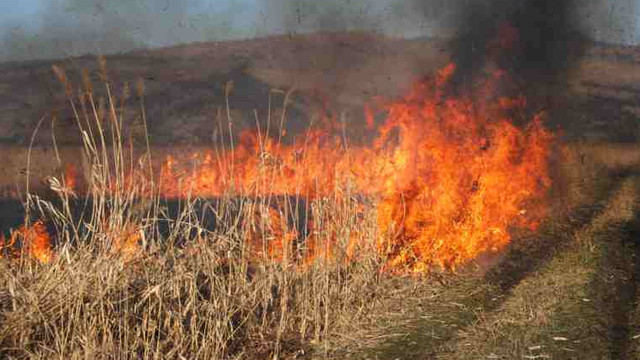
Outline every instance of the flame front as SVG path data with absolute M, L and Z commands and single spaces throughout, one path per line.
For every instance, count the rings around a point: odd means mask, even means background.
M 381 252 L 388 256 L 391 267 L 408 267 L 419 272 L 435 264 L 444 268 L 452 268 L 487 251 L 498 251 L 510 241 L 509 228 L 513 226 L 535 227 L 544 209 L 537 204 L 544 196 L 551 183 L 548 174 L 547 163 L 552 137 L 543 127 L 539 115 L 524 130 L 514 126 L 508 118 L 501 117 L 517 102 L 499 100 L 495 108 L 476 110 L 470 100 L 446 98 L 429 86 L 421 85 L 406 100 L 392 105 L 384 132 L 397 131 L 401 140 L 393 151 L 396 167 L 393 176 L 387 178 L 378 210 L 378 224 L 383 234 L 378 245 Z
M 455 65 L 449 65 L 440 71 L 435 78 L 417 83 L 407 97 L 385 106 L 387 117 L 370 146 L 347 146 L 344 138 L 334 133 L 335 122 L 325 118 L 323 125 L 309 130 L 289 146 L 258 133 L 242 132 L 238 145 L 231 150 L 192 153 L 190 161 L 180 161 L 168 156 L 161 170 L 161 192 L 165 197 L 174 198 L 187 196 L 218 197 L 227 194 L 249 197 L 261 197 L 274 195 L 303 197 L 309 201 L 330 197 L 335 199 L 345 194 L 357 194 L 374 200 L 377 205 L 378 233 L 377 247 L 392 269 L 422 272 L 432 267 L 454 268 L 486 251 L 498 251 L 510 241 L 509 231 L 513 227 L 535 227 L 544 215 L 544 198 L 551 184 L 547 166 L 553 136 L 542 126 L 542 115 L 536 116 L 523 127 L 515 126 L 512 116 L 525 114 L 526 99 L 492 96 L 505 74 L 494 70 L 482 90 L 470 97 L 451 95 L 447 88 L 455 71 Z M 291 233 L 273 243 L 284 250 L 291 241 Z M 367 127 L 373 127 L 373 111 L 366 107 Z
M 25 254 L 45 264 L 50 263 L 54 256 L 52 248 L 52 239 L 45 225 L 42 221 L 37 221 L 28 227 L 24 225 L 11 233 L 9 240 L 5 240 L 4 235 L 0 236 L 0 251 L 6 250 L 14 256 L 18 255 L 14 246 L 19 243 L 22 243 Z

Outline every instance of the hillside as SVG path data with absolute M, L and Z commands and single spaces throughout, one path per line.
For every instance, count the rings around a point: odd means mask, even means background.
M 449 42 L 436 39 L 394 39 L 362 33 L 329 33 L 186 45 L 107 56 L 106 73 L 96 57 L 0 64 L 0 349 L 0 357 L 61 358 L 151 357 L 262 359 L 630 359 L 640 357 L 640 249 L 639 245 L 640 163 L 640 48 L 591 43 L 569 75 L 564 94 L 536 92 L 540 99 L 504 98 L 497 92 L 472 101 L 445 87 L 451 75 Z M 416 81 L 439 74 L 414 97 L 406 95 Z M 545 122 L 530 121 L 530 111 L 546 113 Z M 367 111 L 383 103 L 373 117 Z
M 108 71 L 117 95 L 122 93 L 122 86 L 127 82 L 132 89 L 140 77 L 145 83 L 145 106 L 154 143 L 208 143 L 217 114 L 224 103 L 224 84 L 233 79 L 234 90 L 229 97 L 231 109 L 237 112 L 244 126 L 255 123 L 253 109 L 259 110 L 262 117 L 269 104 L 269 91 L 273 89 L 295 89 L 295 104 L 300 111 L 291 113 L 291 123 L 307 123 L 310 109 L 322 109 L 337 114 L 347 111 L 354 120 L 361 118 L 361 106 L 379 96 L 390 98 L 404 94 L 413 82 L 449 62 L 447 41 L 431 39 L 393 39 L 370 34 L 330 33 L 322 34 L 271 37 L 241 41 L 191 44 L 157 50 L 137 51 L 108 57 Z M 562 107 L 554 110 L 553 122 L 560 125 L 570 138 L 609 139 L 616 141 L 634 141 L 637 132 L 635 119 L 639 116 L 640 76 L 636 69 L 640 61 L 640 49 L 592 43 L 578 68 L 572 70 L 571 89 Z M 42 115 L 59 114 L 57 141 L 61 143 L 78 143 L 65 128 L 73 126 L 63 90 L 51 72 L 51 64 L 60 64 L 77 87 L 82 69 L 90 69 L 92 80 L 99 81 L 96 57 L 87 56 L 61 61 L 40 61 L 0 64 L 0 142 L 25 145 Z M 51 143 L 51 120 L 46 120 L 37 137 L 37 144 L 46 145 Z M 282 97 L 273 94 L 272 108 L 282 105 Z M 133 96 L 126 103 L 132 110 L 139 107 Z

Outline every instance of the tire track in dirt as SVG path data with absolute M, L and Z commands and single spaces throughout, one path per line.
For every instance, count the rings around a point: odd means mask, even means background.
M 578 233 L 597 219 L 602 216 L 607 206 L 614 198 L 624 185 L 627 175 L 614 176 L 611 183 L 604 187 L 593 200 L 590 204 L 586 204 L 579 206 L 568 215 L 562 221 L 554 223 L 529 237 L 513 241 L 501 262 L 487 273 L 484 279 L 486 283 L 498 286 L 505 295 L 526 278 L 545 266 L 557 253 L 566 249 L 574 239 L 574 235 Z M 502 304 L 495 303 L 490 311 Z
M 605 209 L 605 205 L 619 190 L 623 183 L 624 178 L 619 176 L 601 190 L 591 204 L 580 206 L 559 222 L 544 227 L 537 233 L 528 238 L 515 240 L 500 264 L 491 270 L 478 282 L 461 280 L 466 291 L 454 291 L 448 295 L 446 289 L 443 296 L 438 297 L 422 305 L 428 316 L 428 320 L 418 320 L 407 336 L 386 341 L 380 346 L 355 358 L 396 359 L 422 358 L 429 359 L 438 357 L 448 344 L 455 342 L 459 332 L 472 325 L 482 317 L 490 316 L 508 299 L 510 291 L 522 281 L 546 265 L 558 252 L 563 250 L 574 239 L 573 235 L 598 218 Z M 461 284 L 450 284 L 455 287 Z
M 603 299 L 602 304 L 606 306 L 606 311 L 611 315 L 611 322 L 608 326 L 607 333 L 607 337 L 609 341 L 609 352 L 612 359 L 619 359 L 621 360 L 634 358 L 631 353 L 631 338 L 633 335 L 631 321 L 631 314 L 634 309 L 634 302 L 638 292 L 638 267 L 639 263 L 637 258 L 640 251 L 640 247 L 637 242 L 631 237 L 638 234 L 638 223 L 636 219 L 633 223 L 626 224 L 627 238 L 619 240 L 626 242 L 613 254 L 607 258 L 607 266 L 617 269 L 618 274 L 617 279 L 607 295 L 607 297 Z
M 523 239 L 513 242 L 511 247 L 502 261 L 498 266 L 490 270 L 485 277 L 486 283 L 497 285 L 506 294 L 528 276 L 546 265 L 558 251 L 562 251 L 565 246 L 573 239 L 572 235 L 591 222 L 601 214 L 605 207 L 602 200 L 606 201 L 619 186 L 620 182 L 618 184 L 607 191 L 604 199 L 599 199 L 592 204 L 581 206 L 568 216 L 565 222 L 557 224 L 558 228 L 544 229 L 538 234 L 534 234 L 531 238 Z
M 493 311 L 488 313 L 476 323 L 458 334 L 458 341 L 450 343 L 452 349 L 440 355 L 443 359 L 468 359 L 482 357 L 498 359 L 528 358 L 569 359 L 630 359 L 630 339 L 635 330 L 630 322 L 637 293 L 638 246 L 632 241 L 638 229 L 638 200 L 640 196 L 640 176 L 624 176 L 602 211 L 587 224 L 570 235 L 573 240 L 565 250 L 557 252 L 550 263 L 513 288 L 505 302 Z
M 603 255 L 597 271 L 592 280 L 591 287 L 596 304 L 607 317 L 605 336 L 608 344 L 608 351 L 610 358 L 622 360 L 635 358 L 631 348 L 631 338 L 638 326 L 632 326 L 632 315 L 635 308 L 635 302 L 640 284 L 640 258 L 640 243 L 637 238 L 640 233 L 639 201 L 638 196 L 640 185 L 640 175 L 632 179 L 635 190 L 635 196 L 630 209 L 633 215 L 626 221 L 611 225 L 619 235 L 603 240 L 611 242 L 603 247 Z

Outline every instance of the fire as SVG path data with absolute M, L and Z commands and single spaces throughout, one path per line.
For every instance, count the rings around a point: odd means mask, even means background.
M 44 264 L 50 263 L 53 258 L 53 254 L 51 236 L 48 232 L 46 226 L 42 221 L 39 220 L 29 227 L 21 226 L 18 230 L 12 231 L 9 240 L 5 241 L 4 236 L 0 237 L 0 251 L 5 249 L 10 252 L 14 252 L 14 246 L 21 242 L 25 253 Z
M 64 184 L 67 189 L 71 192 L 76 191 L 77 187 L 77 185 L 78 173 L 75 165 L 70 163 L 66 165 L 64 171 Z
M 161 193 L 166 197 L 202 196 L 217 197 L 227 194 L 246 197 L 285 196 L 303 197 L 311 201 L 353 193 L 376 199 L 379 231 L 378 252 L 387 259 L 389 268 L 421 272 L 434 267 L 453 269 L 484 252 L 501 250 L 510 240 L 509 230 L 514 227 L 534 228 L 544 215 L 544 197 L 551 184 L 547 164 L 553 137 L 543 126 L 540 114 L 523 127 L 514 126 L 513 114 L 524 113 L 527 99 L 492 96 L 493 88 L 506 76 L 498 70 L 490 74 L 480 93 L 481 103 L 468 96 L 453 96 L 446 90 L 457 68 L 451 64 L 440 71 L 435 78 L 417 83 L 410 95 L 386 106 L 387 118 L 370 146 L 345 146 L 344 140 L 333 132 L 334 122 L 326 118 L 323 125 L 309 130 L 289 146 L 247 130 L 239 136 L 240 142 L 231 150 L 193 153 L 189 161 L 179 162 L 168 156 L 161 170 Z M 259 228 L 268 230 L 273 248 L 269 253 L 285 257 L 295 235 L 284 228 L 282 216 L 271 209 Z M 373 115 L 370 107 L 365 110 L 369 128 L 373 123 Z M 255 232 L 247 236 L 255 240 Z
M 255 259 L 268 259 L 287 264 L 293 259 L 294 245 L 298 237 L 297 231 L 290 226 L 287 222 L 286 216 L 273 207 L 259 203 L 257 206 L 248 208 L 244 224 L 246 242 L 251 256 Z
M 142 239 L 142 230 L 133 226 L 128 226 L 119 231 L 110 231 L 107 237 L 112 239 L 111 248 L 111 253 L 119 256 L 126 262 L 132 260 L 136 255 L 140 253 L 140 242 Z
M 249 206 L 238 223 L 253 259 L 271 259 L 289 266 L 293 261 L 311 265 L 316 259 L 358 261 L 362 249 L 373 247 L 390 271 L 422 273 L 434 268 L 455 269 L 483 253 L 501 251 L 510 241 L 513 228 L 535 229 L 545 215 L 546 194 L 551 185 L 547 161 L 555 138 L 543 125 L 544 114 L 527 115 L 527 99 L 522 96 L 504 96 L 503 92 L 511 87 L 509 76 L 500 66 L 500 54 L 521 41 L 517 29 L 506 22 L 497 28 L 497 38 L 487 44 L 488 63 L 483 66 L 482 79 L 474 78 L 474 86 L 465 93 L 456 82 L 456 66 L 450 63 L 432 77 L 417 82 L 407 96 L 393 102 L 370 104 L 364 107 L 365 127 L 373 139 L 352 144 L 343 131 L 342 123 L 329 116 L 314 121 L 308 130 L 283 143 L 284 128 L 274 131 L 275 126 L 243 131 L 228 144 L 178 157 L 167 156 L 160 167 L 153 165 L 153 189 L 138 185 L 147 183 L 136 178 L 152 175 L 133 172 L 113 182 L 118 194 L 130 188 L 131 198 L 158 193 L 165 198 L 219 198 L 227 196 L 267 201 Z M 314 213 L 319 207 L 347 210 L 354 199 L 362 199 L 376 231 L 343 232 L 352 225 L 331 218 L 330 212 Z M 107 237 L 113 238 L 113 250 L 129 258 L 139 251 L 139 243 L 144 233 L 139 230 L 119 230 Z M 294 215 L 269 201 L 275 199 L 302 199 L 308 205 L 302 227 L 290 223 Z M 46 262 L 51 257 L 47 239 L 36 223 L 29 238 L 33 255 Z M 64 186 L 75 192 L 79 181 L 75 167 L 66 167 L 64 177 Z M 379 115 L 386 115 L 385 121 L 376 125 Z M 372 245 L 362 243 L 373 239 Z
M 525 129 L 516 128 L 509 119 L 500 117 L 505 101 L 498 102 L 497 108 L 477 111 L 470 100 L 445 98 L 428 86 L 421 85 L 407 99 L 391 106 L 387 126 L 399 133 L 402 139 L 394 151 L 394 156 L 403 166 L 397 168 L 393 178 L 388 179 L 378 211 L 378 224 L 384 235 L 379 242 L 379 250 L 388 256 L 391 267 L 408 267 L 415 271 L 422 271 L 434 265 L 444 268 L 454 268 L 485 251 L 498 251 L 510 241 L 509 230 L 512 226 L 535 227 L 541 215 L 540 209 L 533 206 L 535 201 L 543 198 L 550 185 L 547 163 L 552 136 L 542 126 L 540 117 L 536 117 Z M 527 217 L 527 210 L 537 212 Z

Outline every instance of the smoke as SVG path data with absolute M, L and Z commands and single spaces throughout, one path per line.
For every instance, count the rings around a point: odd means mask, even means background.
M 521 0 L 326 0 L 256 0 L 258 12 L 257 26 L 263 34 L 320 31 L 338 31 L 349 30 L 378 31 L 390 35 L 409 37 L 420 36 L 450 37 L 472 28 L 482 31 L 495 19 L 513 16 L 518 20 L 533 23 L 532 19 L 542 20 L 545 28 L 549 28 L 549 23 L 567 21 L 575 30 L 579 28 L 586 36 L 593 40 L 627 44 L 640 42 L 640 5 L 637 0 L 582 0 L 550 2 L 541 2 Z M 555 20 L 542 19 L 544 14 L 551 15 Z M 520 9 L 520 15 L 512 14 Z M 553 10 L 559 10 L 560 14 L 554 14 Z
M 461 55 L 473 48 L 477 51 L 491 34 L 491 26 L 501 19 L 523 22 L 524 28 L 533 28 L 541 20 L 544 37 L 559 38 L 553 43 L 559 44 L 566 33 L 557 35 L 556 30 L 562 31 L 560 24 L 570 24 L 592 39 L 620 43 L 640 43 L 640 29 L 638 25 L 640 6 L 636 0 L 560 0 L 555 2 L 518 0 L 217 0 L 26 0 L 10 6 L 21 7 L 30 4 L 36 10 L 14 12 L 18 17 L 10 19 L 0 17 L 0 61 L 40 58 L 52 58 L 89 53 L 113 53 L 139 48 L 158 47 L 196 41 L 225 40 L 288 33 L 353 30 L 375 32 L 402 37 L 432 36 L 437 37 L 465 36 L 455 51 Z M 523 48 L 524 53 L 542 57 L 558 54 L 556 50 L 545 47 L 544 56 Z M 536 36 L 531 32 L 525 31 L 525 36 Z
M 312 0 L 262 0 L 259 4 L 262 32 L 271 33 L 291 33 L 321 31 L 343 31 L 347 30 L 378 31 L 380 22 L 379 15 L 375 10 L 375 2 L 363 0 L 326 0 L 322 1 Z
M 606 1 L 587 1 L 581 2 L 578 11 L 580 17 L 584 20 L 583 25 L 586 33 L 593 40 L 605 42 L 613 42 L 625 44 L 636 44 L 640 43 L 640 3 L 636 0 L 628 0 Z
M 56 58 L 86 54 L 106 54 L 122 52 L 142 48 L 154 48 L 196 41 L 208 41 L 252 36 L 246 30 L 252 28 L 254 16 L 245 14 L 252 0 L 225 0 L 224 6 L 209 4 L 202 0 L 45 0 L 31 23 L 38 24 L 27 28 L 14 26 L 3 31 L 0 37 L 0 61 L 45 58 Z
M 577 9 L 579 4 L 578 0 L 494 0 L 492 1 L 476 1 L 468 4 L 457 20 L 458 35 L 452 45 L 453 60 L 458 67 L 457 77 L 458 83 L 467 86 L 483 71 L 488 60 L 495 62 L 498 67 L 508 71 L 521 85 L 531 91 L 534 84 L 544 83 L 563 84 L 567 75 L 573 64 L 582 54 L 585 43 L 584 32 Z M 498 44 L 505 41 L 509 44 Z
M 262 13 L 273 32 L 298 32 L 360 30 L 390 33 L 419 33 L 423 35 L 450 36 L 454 38 L 451 50 L 454 61 L 459 68 L 457 82 L 470 82 L 479 70 L 484 68 L 492 43 L 498 37 L 501 26 L 513 25 L 518 32 L 519 40 L 512 49 L 506 51 L 498 58 L 494 59 L 500 67 L 516 75 L 524 82 L 541 75 L 559 82 L 582 50 L 584 35 L 580 9 L 583 0 L 410 0 L 401 1 L 329 0 L 324 1 L 308 0 L 262 0 Z
M 362 31 L 383 33 L 387 35 L 400 37 L 437 36 L 443 35 L 443 26 L 456 10 L 460 8 L 459 1 L 445 0 L 433 0 L 429 1 L 419 0 L 325 0 L 321 1 L 313 0 L 258 0 L 260 32 L 269 34 L 278 33 L 302 33 L 320 31 Z

